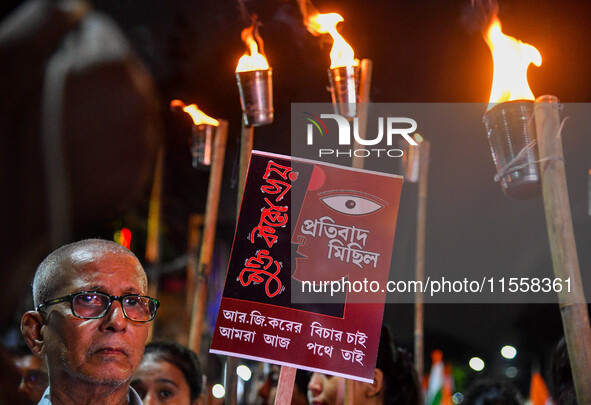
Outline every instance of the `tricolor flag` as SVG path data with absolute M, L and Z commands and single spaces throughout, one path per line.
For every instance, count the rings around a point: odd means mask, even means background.
M 435 350 L 431 353 L 432 363 L 427 389 L 427 392 L 425 396 L 425 405 L 439 405 L 443 403 L 444 375 L 443 353 L 439 350 Z
M 551 403 L 549 392 L 547 387 L 542 377 L 539 372 L 533 372 L 531 377 L 530 390 L 530 401 L 531 405 L 546 405 Z

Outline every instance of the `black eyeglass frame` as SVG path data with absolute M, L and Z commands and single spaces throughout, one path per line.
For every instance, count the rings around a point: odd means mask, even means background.
M 160 301 L 152 297 L 136 294 L 128 294 L 120 296 L 114 296 L 103 292 L 95 291 L 83 291 L 52 299 L 37 305 L 36 310 L 37 311 L 62 302 L 69 302 L 72 314 L 77 317 L 83 319 L 98 319 L 104 317 L 109 311 L 113 301 L 119 301 L 125 318 L 135 322 L 149 322 L 153 320 L 160 305 Z M 75 297 L 83 294 L 99 294 L 110 298 L 107 307 L 101 315 L 94 317 L 85 317 L 76 314 L 73 307 L 73 301 Z M 155 305 L 154 311 L 150 319 L 144 320 L 137 320 L 130 317 L 128 315 L 123 304 L 123 300 L 129 297 L 147 298 L 152 301 Z

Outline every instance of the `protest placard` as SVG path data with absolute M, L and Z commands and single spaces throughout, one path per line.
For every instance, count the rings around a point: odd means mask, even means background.
M 254 151 L 250 163 L 223 294 L 212 341 L 211 352 L 262 361 L 326 373 L 369 382 L 373 380 L 385 299 L 385 286 L 388 280 L 402 181 L 399 176 L 337 166 L 325 163 Z

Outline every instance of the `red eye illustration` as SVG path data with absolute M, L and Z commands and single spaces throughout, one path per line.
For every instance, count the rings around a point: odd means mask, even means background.
M 327 206 L 333 210 L 346 215 L 366 215 L 377 211 L 384 207 L 386 203 L 374 196 L 368 194 L 352 191 L 333 191 L 329 192 L 326 192 L 319 195 L 321 201 Z

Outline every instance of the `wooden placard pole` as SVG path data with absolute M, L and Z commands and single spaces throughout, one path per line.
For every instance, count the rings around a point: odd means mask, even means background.
M 534 110 L 540 161 L 544 205 L 555 279 L 570 280 L 571 292 L 566 291 L 566 286 L 558 293 L 560 310 L 577 399 L 579 404 L 591 404 L 591 331 L 586 301 L 583 290 L 574 235 L 564 164 L 558 99 L 553 96 L 543 96 L 536 99 Z
M 146 265 L 150 267 L 152 271 L 149 282 L 148 295 L 152 297 L 157 297 L 159 288 L 159 272 L 157 267 L 160 262 L 160 233 L 161 211 L 161 203 L 163 182 L 164 160 L 164 147 L 160 147 L 158 152 L 149 202 L 147 236 L 145 258 Z M 154 322 L 150 322 L 147 342 L 151 341 L 153 334 Z
M 358 121 L 359 135 L 363 140 L 365 138 L 367 130 L 368 112 L 370 98 L 370 94 L 373 62 L 368 59 L 364 59 L 361 61 L 360 74 L 359 94 L 358 115 Z M 353 154 L 352 163 L 352 167 L 357 168 L 364 168 L 364 161 L 365 157 Z M 357 150 L 360 145 L 355 139 L 354 144 L 354 149 Z
M 416 280 L 420 282 L 424 282 L 426 225 L 427 209 L 428 172 L 430 148 L 430 142 L 424 141 L 419 144 L 419 162 L 418 185 L 416 245 L 415 250 L 415 266 Z M 418 290 L 416 294 L 415 311 L 414 345 L 415 363 L 415 367 L 418 375 L 419 381 L 422 381 L 424 370 L 424 312 L 423 293 Z
M 281 366 L 275 400 L 274 405 L 290 405 L 292 400 L 293 391 L 297 369 L 293 367 L 285 366 Z
M 351 379 L 345 379 L 345 405 L 355 405 L 354 401 L 355 395 L 355 381 Z
M 189 336 L 189 346 L 194 352 L 199 353 L 201 344 L 202 329 L 205 317 L 207 298 L 207 289 L 215 238 L 222 179 L 228 127 L 228 122 L 224 120 L 219 120 L 219 125 L 216 130 L 214 138 L 214 142 L 205 214 L 203 235 L 197 275 L 197 285 L 196 292 L 193 296 L 193 306 L 190 331 Z

